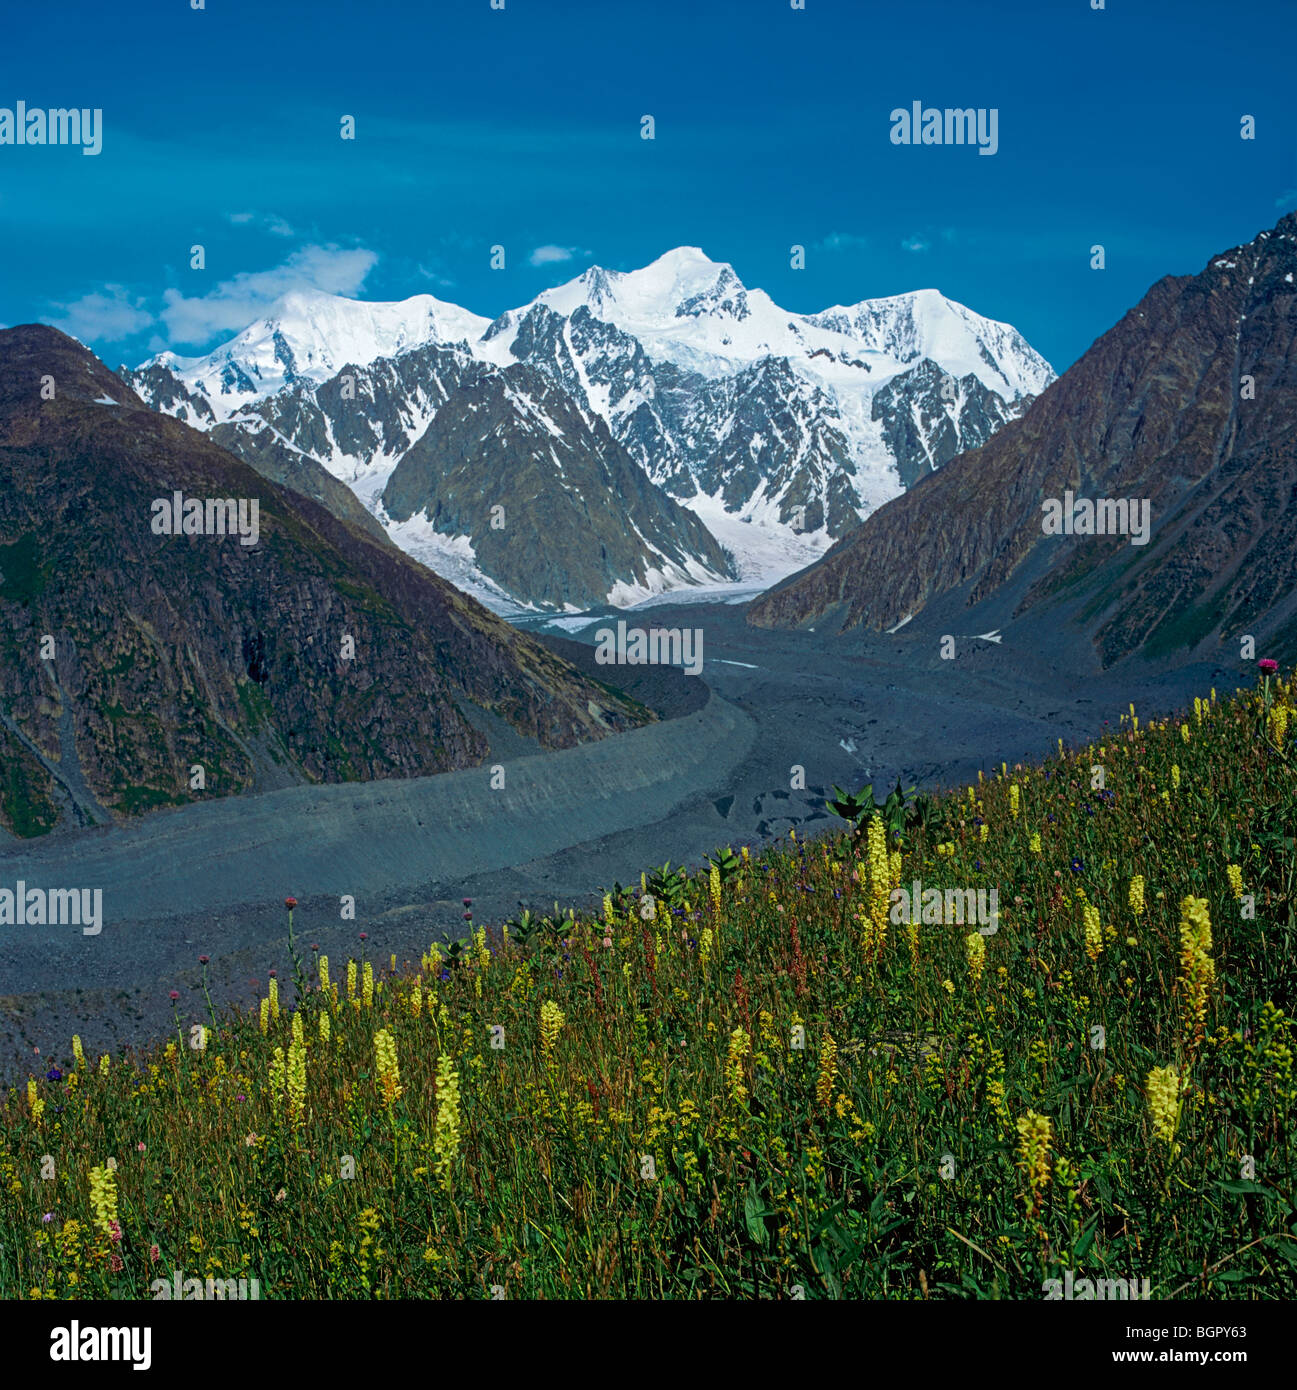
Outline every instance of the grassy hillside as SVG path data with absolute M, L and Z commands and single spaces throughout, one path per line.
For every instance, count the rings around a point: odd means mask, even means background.
M 257 1277 L 264 1297 L 590 1297 L 1038 1297 L 1050 1277 L 1148 1278 L 1153 1297 L 1296 1297 L 1293 1010 L 1297 795 L 1289 721 L 1295 686 L 1264 676 L 1257 688 L 1151 724 L 1124 713 L 1100 742 L 950 793 L 898 817 L 899 837 L 868 816 L 861 832 L 729 857 L 690 879 L 662 873 L 607 898 L 603 916 L 512 923 L 402 966 L 318 961 L 305 944 L 298 1008 L 289 983 L 257 1013 L 190 1033 L 141 1058 L 74 1058 L 9 1094 L 0 1117 L 0 1293 L 12 1297 L 148 1297 L 152 1279 Z M 889 890 L 919 878 L 925 887 L 998 890 L 999 930 L 890 921 Z

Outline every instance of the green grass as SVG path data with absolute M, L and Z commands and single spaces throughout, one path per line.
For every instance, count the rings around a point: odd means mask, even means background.
M 1048 1278 L 1148 1278 L 1154 1298 L 1292 1299 L 1297 1292 L 1292 1115 L 1297 779 L 1255 692 L 1143 728 L 1126 717 L 1099 743 L 943 796 L 928 819 L 910 824 L 881 875 L 864 839 L 790 840 L 727 866 L 717 896 L 706 874 L 678 884 L 678 912 L 659 904 L 650 922 L 639 889 L 613 891 L 604 913 L 542 922 L 523 947 L 494 928 L 457 950 L 382 970 L 372 992 L 313 981 L 298 1002 L 299 1048 L 289 1011 L 223 1019 L 197 1051 L 186 1028 L 165 1049 L 87 1063 L 65 1078 L 11 1091 L 0 1115 L 0 1296 L 143 1298 L 156 1277 L 258 1278 L 264 1297 L 718 1298 L 1039 1298 Z M 934 888 L 997 888 L 1002 915 L 995 935 L 874 918 L 894 878 Z M 1175 1069 L 1179 1106 L 1156 1121 L 1147 1098 L 1150 1072 Z M 91 1204 L 90 1168 L 112 1156 L 116 1216 Z M 1211 945 L 1182 932 L 1183 899 L 1206 901 Z M 1144 910 L 1131 905 L 1133 876 L 1144 878 Z

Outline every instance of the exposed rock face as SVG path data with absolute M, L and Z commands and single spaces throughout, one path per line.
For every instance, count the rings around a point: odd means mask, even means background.
M 422 436 L 403 456 L 382 494 L 385 512 L 399 522 L 423 512 L 438 532 L 470 537 L 478 566 L 512 594 L 534 605 L 586 607 L 602 603 L 618 583 L 646 584 L 652 569 L 706 577 L 697 556 L 715 579 L 734 577 L 727 557 L 699 519 L 658 489 L 597 417 L 587 419 L 554 381 L 526 366 L 516 365 L 481 377 L 451 395 Z
M 297 492 L 271 482 L 194 429 L 148 408 L 91 354 L 53 328 L 26 326 L 0 332 L 0 752 L 0 824 L 21 834 L 40 833 L 62 820 L 87 822 L 293 780 L 338 781 L 427 774 L 480 764 L 489 747 L 462 710 L 476 704 L 547 747 L 565 747 L 646 721 L 646 711 L 594 682 L 405 556 Z M 259 538 L 253 546 L 232 535 L 155 534 L 153 501 L 178 491 L 186 498 L 258 500 Z M 54 399 L 41 399 L 42 381 L 54 383 Z
M 795 626 L 821 621 L 886 630 L 916 613 L 940 594 L 964 588 L 969 605 L 989 598 L 1021 571 L 1034 579 L 1016 608 L 1020 614 L 1051 597 L 1066 597 L 1105 665 L 1137 652 L 1154 658 L 1246 632 L 1267 637 L 1277 652 L 1297 649 L 1297 213 L 1250 243 L 1215 258 L 1200 275 L 1164 278 L 1016 421 L 875 513 L 813 566 L 762 596 L 748 613 L 754 625 Z M 1140 547 L 1123 535 L 1045 535 L 1042 505 L 1070 490 L 1076 497 L 1148 500 L 1153 538 Z

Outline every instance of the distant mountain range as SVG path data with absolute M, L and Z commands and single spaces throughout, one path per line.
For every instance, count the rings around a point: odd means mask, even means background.
M 502 611 L 626 604 L 668 588 L 739 581 L 770 583 L 811 562 L 879 506 L 1017 417 L 1053 379 L 1051 367 L 1014 331 L 927 290 L 806 315 L 787 312 L 695 248 L 677 248 L 637 272 L 593 269 L 492 321 L 424 294 L 392 304 L 364 303 L 313 292 L 291 293 L 231 341 L 200 359 L 164 353 L 122 376 L 149 405 L 205 431 L 259 468 L 360 525 L 355 505 L 306 463 L 345 484 L 398 546 Z
M 646 723 L 653 715 L 611 688 L 594 681 L 394 548 L 343 487 L 308 460 L 306 488 L 275 483 L 203 434 L 151 408 L 82 346 L 54 329 L 29 325 L 0 332 L 0 826 L 24 836 L 260 787 L 429 774 L 481 764 L 502 729 L 510 746 L 567 747 Z M 256 529 L 243 535 L 211 533 L 224 499 L 238 502 Z M 178 492 L 181 515 L 206 532 L 167 534 Z
M 749 622 L 759 626 L 893 629 L 941 601 L 944 611 L 999 602 L 1011 616 L 1063 622 L 1089 639 L 1104 666 L 1136 654 L 1154 661 L 1194 651 L 1217 653 L 1222 642 L 1250 635 L 1278 658 L 1297 657 L 1297 213 L 1250 242 L 1214 257 L 1199 275 L 1165 278 L 1017 419 L 877 511 L 817 563 L 764 594 L 749 609 Z M 1146 544 L 1132 544 L 1129 534 L 1045 534 L 1045 503 L 1062 505 L 1069 495 L 1074 516 L 1082 500 L 1147 503 L 1152 532 Z

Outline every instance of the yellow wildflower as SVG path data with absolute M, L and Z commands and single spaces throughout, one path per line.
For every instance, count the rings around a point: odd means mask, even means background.
M 437 1062 L 436 1097 L 437 1103 L 433 1145 L 443 1189 L 450 1191 L 452 1166 L 460 1144 L 460 1107 L 459 1078 L 449 1054 L 442 1053 Z
M 306 1098 L 306 1051 L 304 1043 L 299 1036 L 295 1036 L 289 1050 L 287 1069 L 287 1095 L 290 1118 L 294 1125 L 300 1125 L 304 1117 Z M 300 1015 L 294 1014 L 294 1024 L 300 1024 Z
M 542 1006 L 540 1014 L 541 1047 L 543 1056 L 548 1066 L 554 1065 L 553 1052 L 559 1033 L 565 1022 L 565 1015 L 554 1000 L 548 1000 Z
M 736 1027 L 730 1035 L 725 1072 L 727 1088 L 731 1099 L 735 1106 L 742 1108 L 746 1105 L 747 1095 L 743 1062 L 750 1049 L 750 1038 L 742 1027 Z
M 827 1108 L 831 1101 L 837 1073 L 837 1046 L 831 1035 L 826 1032 L 821 1049 L 819 1069 L 816 1089 L 817 1099 L 822 1107 Z
M 1174 1067 L 1168 1066 L 1150 1070 L 1146 1084 L 1147 1096 L 1155 1137 L 1172 1148 L 1173 1152 L 1178 1148 L 1174 1142 L 1180 1116 L 1180 1079 Z
M 979 982 L 985 966 L 986 946 L 984 936 L 975 931 L 967 935 L 965 939 L 965 949 L 969 970 L 974 983 Z
M 1145 881 L 1142 876 L 1138 875 L 1131 878 L 1128 894 L 1128 903 L 1135 916 L 1141 915 L 1145 909 Z
M 1028 1190 L 1026 1199 L 1029 1217 L 1034 1216 L 1039 1206 L 1041 1193 L 1050 1180 L 1050 1150 L 1052 1139 L 1052 1126 L 1049 1118 L 1029 1109 L 1027 1114 L 1016 1121 L 1018 1136 L 1018 1166 L 1026 1178 Z
M 1082 906 L 1085 935 L 1085 949 L 1089 960 L 1096 961 L 1103 950 L 1103 937 L 1098 907 L 1088 902 Z
M 91 1167 L 89 1172 L 90 1202 L 98 1229 L 105 1235 L 110 1235 L 118 1218 L 117 1195 L 115 1173 L 107 1165 Z
M 395 1041 L 388 1030 L 384 1029 L 376 1033 L 374 1039 L 377 1071 L 385 1105 L 389 1108 L 403 1092 L 400 1079 Z

